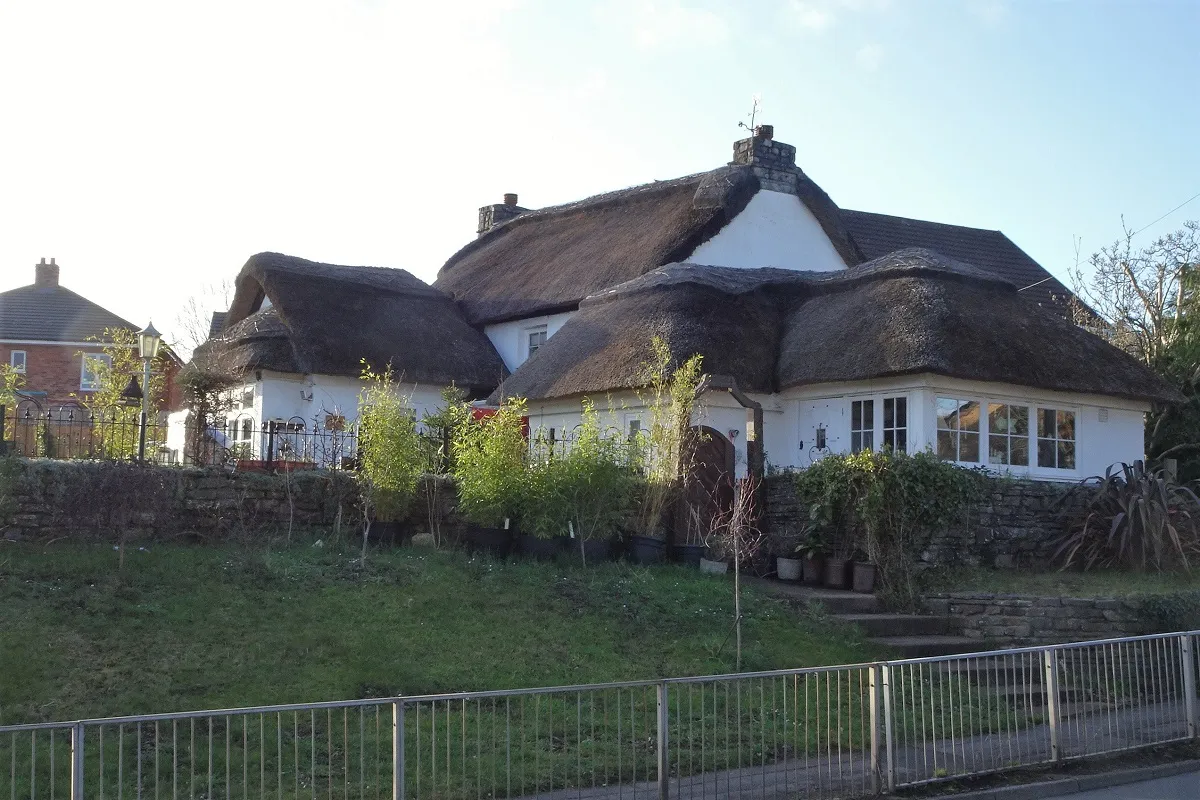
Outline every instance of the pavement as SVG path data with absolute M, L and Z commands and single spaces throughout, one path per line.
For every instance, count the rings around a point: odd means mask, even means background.
M 1200 797 L 1200 771 L 1184 774 L 1081 792 L 1053 795 L 1044 800 L 1196 800 Z

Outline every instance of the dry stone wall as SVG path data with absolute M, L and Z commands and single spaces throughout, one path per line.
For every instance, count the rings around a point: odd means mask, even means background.
M 1141 611 L 1138 601 L 1133 599 L 1049 597 L 1003 594 L 951 593 L 926 597 L 926 608 L 932 613 L 949 616 L 960 629 L 962 635 L 1000 646 L 1030 646 L 1137 635 L 1151 632 L 1149 622 Z

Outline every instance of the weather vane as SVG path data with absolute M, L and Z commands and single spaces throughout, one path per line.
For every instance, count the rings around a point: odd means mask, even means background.
M 748 115 L 749 121 L 749 125 L 744 121 L 739 121 L 738 126 L 747 130 L 753 135 L 756 127 L 756 119 L 758 114 L 761 110 L 761 105 L 762 99 L 760 94 L 756 93 L 752 95 L 752 106 L 751 111 Z

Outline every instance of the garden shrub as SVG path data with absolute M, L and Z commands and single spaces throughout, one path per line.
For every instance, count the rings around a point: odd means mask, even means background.
M 809 507 L 809 525 L 826 550 L 846 559 L 859 550 L 878 566 L 885 594 L 890 603 L 908 608 L 916 605 L 918 590 L 914 580 L 914 567 L 935 532 L 963 518 L 971 503 L 981 495 L 985 472 L 944 462 L 928 451 L 911 455 L 865 451 L 853 455 L 829 455 L 796 475 L 799 500 Z
M 462 426 L 453 442 L 454 474 L 458 481 L 459 507 L 469 521 L 484 527 L 503 527 L 506 521 L 514 517 L 525 503 L 524 494 L 528 487 L 526 468 L 528 445 L 525 436 L 525 400 L 518 398 L 506 400 L 494 413 L 470 420 Z

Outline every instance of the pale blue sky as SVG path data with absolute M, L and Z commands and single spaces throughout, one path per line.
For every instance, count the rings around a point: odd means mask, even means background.
M 727 161 L 754 92 L 779 139 L 798 146 L 798 162 L 841 206 L 1001 230 L 1064 281 L 1079 236 L 1085 256 L 1119 235 L 1121 214 L 1138 229 L 1200 191 L 1200 3 L 1178 0 L 1055 2 L 1007 0 L 765 0 L 735 3 L 712 0 L 461 0 L 453 4 L 386 2 L 114 2 L 0 3 L 0 289 L 26 284 L 39 257 L 57 257 L 65 284 L 139 324 L 149 317 L 166 330 L 187 297 L 236 272 L 252 252 L 275 250 L 318 260 L 403 267 L 430 281 L 450 253 L 473 238 L 476 208 L 515 190 L 523 205 L 543 206 L 637 183 L 709 169 Z M 1200 198 L 1142 233 L 1145 240 L 1200 215 Z

